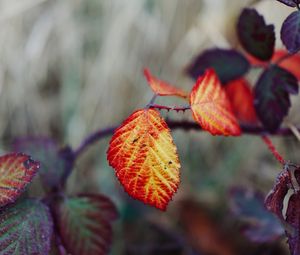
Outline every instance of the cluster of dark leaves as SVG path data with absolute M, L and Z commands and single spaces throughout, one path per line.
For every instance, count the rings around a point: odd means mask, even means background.
M 247 74 L 254 62 L 259 62 L 263 69 L 254 87 L 254 104 L 257 116 L 265 128 L 271 132 L 275 131 L 279 128 L 291 105 L 290 96 L 298 93 L 298 80 L 294 73 L 282 67 L 278 61 L 273 62 L 272 59 L 275 49 L 275 37 L 274 26 L 266 23 L 263 17 L 254 9 L 246 9 L 242 11 L 237 23 L 237 34 L 241 45 L 248 54 L 232 49 L 223 49 L 215 48 L 204 51 L 198 56 L 194 60 L 187 69 L 188 74 L 195 79 L 205 71 L 205 69 L 210 67 L 214 68 L 225 86 L 231 82 Z M 296 54 L 300 49 L 300 11 L 297 10 L 288 16 L 283 23 L 281 30 L 281 39 L 290 54 Z M 296 1 L 287 1 L 282 2 L 294 8 L 300 4 Z
M 300 50 L 300 0 L 277 0 L 286 5 L 297 9 L 284 20 L 281 29 L 281 40 L 287 50 L 284 55 L 276 56 L 274 26 L 265 22 L 264 18 L 254 9 L 244 9 L 241 13 L 237 23 L 237 35 L 244 52 L 233 49 L 225 49 L 215 48 L 204 51 L 194 59 L 187 69 L 188 74 L 195 79 L 204 72 L 206 68 L 213 67 L 218 74 L 224 86 L 245 76 L 252 67 L 258 67 L 262 69 L 253 87 L 254 105 L 257 117 L 263 126 L 270 132 L 276 131 L 281 125 L 291 106 L 290 95 L 298 94 L 299 73 L 300 67 L 295 63 L 285 66 L 281 63 L 288 58 L 292 59 Z M 243 232 L 246 237 L 255 242 L 272 242 L 281 237 L 285 231 L 292 255 L 300 254 L 300 194 L 300 168 L 287 166 L 279 176 L 273 189 L 268 196 L 264 204 L 260 194 L 246 192 L 242 189 L 234 189 L 231 193 L 231 210 L 243 223 Z M 276 214 L 280 221 L 267 211 Z
M 28 137 L 23 139 L 18 139 L 14 144 L 14 151 L 27 153 L 13 153 L 0 157 L 0 171 L 1 175 L 0 182 L 0 253 L 4 255 L 19 254 L 27 255 L 32 254 L 48 255 L 51 249 L 51 254 L 69 254 L 80 255 L 107 254 L 112 240 L 112 222 L 117 216 L 116 208 L 109 198 L 100 194 L 81 194 L 68 196 L 64 194 L 65 183 L 72 170 L 74 161 L 74 155 L 71 148 L 60 148 L 56 142 L 47 138 Z M 30 198 L 22 195 L 26 186 L 30 183 L 36 174 L 40 179 L 46 195 L 40 198 Z M 27 154 L 31 155 L 36 161 L 32 160 Z M 58 253 L 52 249 L 57 247 Z

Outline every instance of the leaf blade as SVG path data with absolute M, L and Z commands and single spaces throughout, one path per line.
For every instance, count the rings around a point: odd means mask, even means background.
M 50 244 L 53 228 L 53 222 L 48 207 L 39 201 L 31 199 L 27 199 L 0 212 L 0 250 L 2 255 L 17 255 L 21 254 L 26 255 L 36 254 L 43 255 L 47 255 L 50 250 Z
M 59 231 L 64 245 L 68 252 L 74 255 L 102 255 L 107 254 L 112 240 L 112 228 L 111 224 L 117 217 L 117 210 L 113 203 L 105 196 L 98 194 L 82 194 L 75 197 L 64 198 L 56 207 L 56 215 Z
M 2 207 L 8 204 L 13 202 L 21 195 L 23 191 L 26 187 L 31 181 L 39 168 L 40 164 L 37 162 L 31 159 L 31 157 L 24 154 L 18 153 L 11 153 L 0 157 L 0 206 Z
M 248 60 L 241 54 L 237 51 L 224 49 L 214 48 L 205 51 L 198 55 L 187 68 L 186 72 L 193 78 L 197 80 L 199 76 L 204 74 L 205 70 L 209 68 L 213 68 L 216 72 L 222 83 L 226 83 L 235 79 L 242 77 L 248 71 L 250 66 Z
M 289 94 L 298 94 L 298 82 L 296 77 L 286 70 L 274 65 L 262 73 L 256 84 L 254 92 L 256 112 L 260 120 L 266 128 L 270 131 L 274 131 L 280 126 L 282 122 L 284 117 L 288 114 L 288 111 L 291 105 Z
M 283 23 L 281 29 L 281 39 L 283 43 L 289 52 L 293 54 L 294 53 L 298 52 L 300 49 L 300 13 L 299 11 L 295 11 L 288 16 Z
M 249 84 L 245 79 L 241 78 L 242 79 L 235 80 L 227 84 L 226 83 L 225 89 L 228 97 L 231 103 L 235 115 L 240 122 L 255 124 L 256 124 L 258 119 L 257 118 L 254 106 L 254 96 Z
M 186 99 L 188 98 L 188 93 L 183 90 L 172 85 L 164 81 L 160 80 L 152 75 L 149 69 L 145 68 L 144 71 L 144 75 L 149 85 L 155 94 L 162 96 L 177 96 Z
M 266 25 L 264 18 L 254 9 L 245 8 L 242 12 L 239 18 L 237 26 L 237 30 L 240 41 L 245 50 L 255 57 L 261 60 L 269 60 L 272 56 L 274 51 L 275 43 L 275 34 L 273 25 Z
M 233 113 L 232 107 L 230 102 L 214 70 L 212 69 L 208 69 L 203 76 L 199 77 L 199 78 L 194 86 L 190 95 L 190 103 L 193 116 L 196 122 L 205 130 L 209 131 L 213 135 L 238 136 L 241 134 L 241 130 L 237 121 Z
M 119 128 L 115 132 L 111 140 L 107 153 L 107 158 L 110 165 L 115 169 L 117 177 L 123 186 L 126 192 L 134 198 L 164 211 L 168 203 L 177 189 L 179 184 L 179 173 L 180 165 L 176 147 L 173 142 L 169 129 L 166 123 L 161 117 L 158 111 L 153 109 L 142 109 L 135 112 L 127 118 Z

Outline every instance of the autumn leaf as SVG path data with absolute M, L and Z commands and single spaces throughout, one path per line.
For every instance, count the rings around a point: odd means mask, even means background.
M 181 97 L 187 99 L 189 94 L 181 89 L 175 87 L 164 81 L 160 80 L 152 75 L 149 69 L 144 69 L 144 74 L 147 80 L 149 85 L 155 94 L 162 96 L 176 96 Z
M 39 168 L 39 163 L 33 160 L 27 155 L 19 153 L 12 153 L 0 157 L 0 207 L 4 206 L 15 201 L 22 193 L 25 188 L 31 181 L 35 174 Z
M 230 101 L 235 115 L 240 122 L 255 124 L 257 123 L 257 118 L 254 106 L 254 96 L 249 84 L 245 79 L 241 78 L 242 79 L 235 80 L 227 84 L 226 83 L 225 89 L 228 97 Z
M 222 86 L 214 70 L 212 69 L 207 69 L 204 74 L 205 75 L 199 77 L 191 92 L 190 97 L 190 104 L 194 119 L 198 122 L 203 129 L 209 131 L 213 135 L 237 136 L 241 134 L 241 131 L 239 125 L 233 112 L 231 104 L 228 98 L 225 90 Z
M 300 56 L 299 54 L 295 54 L 281 61 L 278 65 L 279 66 L 284 69 L 285 69 L 293 74 L 299 81 L 300 79 Z M 272 62 L 274 63 L 280 59 L 288 54 L 288 52 L 284 50 L 277 50 L 274 54 L 272 58 Z
M 298 54 L 291 55 L 287 58 L 283 59 L 281 59 L 289 54 L 286 50 L 281 49 L 277 49 L 279 50 L 276 50 L 272 57 L 271 62 L 275 64 L 277 63 L 277 61 L 281 60 L 277 65 L 293 74 L 299 81 L 300 79 L 300 55 Z M 248 54 L 246 56 L 251 65 L 255 65 L 260 66 L 266 68 L 269 64 L 270 63 L 266 61 L 262 61 L 255 58 Z
M 53 234 L 53 221 L 48 206 L 38 200 L 32 199 L 26 199 L 11 206 L 7 207 L 0 212 L 0 255 L 44 255 L 49 254 L 52 232 Z
M 112 240 L 112 228 L 111 223 L 116 219 L 118 214 L 115 206 L 108 197 L 98 194 L 82 194 L 74 197 L 66 197 L 57 204 L 55 211 L 58 225 L 58 229 L 64 246 L 69 253 L 73 255 L 103 255 L 108 253 Z
M 117 177 L 123 186 L 126 192 L 134 198 L 142 201 L 147 204 L 157 207 L 158 209 L 165 210 L 168 203 L 177 189 L 179 184 L 179 173 L 180 165 L 176 147 L 173 142 L 169 129 L 166 123 L 161 117 L 158 111 L 153 109 L 140 109 L 135 112 L 129 117 L 123 123 L 115 132 L 110 142 L 109 148 L 107 152 L 107 157 L 110 165 L 115 169 Z

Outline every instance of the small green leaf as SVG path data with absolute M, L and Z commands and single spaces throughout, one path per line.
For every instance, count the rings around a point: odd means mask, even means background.
M 83 194 L 75 197 L 66 198 L 59 203 L 57 207 L 56 214 L 59 230 L 63 243 L 69 253 L 73 255 L 101 255 L 107 254 L 112 240 L 112 231 L 111 222 L 117 218 L 117 211 L 113 203 L 106 197 L 101 195 L 87 194 Z
M 37 171 L 39 167 L 39 163 L 31 159 L 31 157 L 27 155 L 19 153 L 11 153 L 13 154 L 8 154 L 0 157 L 0 208 L 10 203 L 13 203 L 23 192 L 25 188 L 31 181 Z
M 53 222 L 47 206 L 37 200 L 27 199 L 13 206 L 7 208 L 0 212 L 0 255 L 48 255 L 50 248 L 50 243 L 53 230 Z

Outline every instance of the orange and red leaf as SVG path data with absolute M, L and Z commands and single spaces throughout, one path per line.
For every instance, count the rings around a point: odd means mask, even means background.
M 257 119 L 256 112 L 254 106 L 254 96 L 252 91 L 248 83 L 245 79 L 241 78 L 228 83 L 225 87 L 226 92 L 228 97 L 230 101 L 235 115 L 240 122 L 255 124 L 257 123 Z
M 147 80 L 149 85 L 155 94 L 162 96 L 176 96 L 181 97 L 187 99 L 188 97 L 188 93 L 183 90 L 172 85 L 164 81 L 160 80 L 152 75 L 149 69 L 144 69 L 144 76 L 145 76 Z
M 15 201 L 23 192 L 26 186 L 29 184 L 39 168 L 40 164 L 32 159 L 27 155 L 20 153 L 11 153 L 0 157 L 0 207 L 4 206 Z
M 135 112 L 127 118 L 119 128 L 115 132 L 110 142 L 109 148 L 107 152 L 107 157 L 110 165 L 115 169 L 117 177 L 123 186 L 126 192 L 134 198 L 142 201 L 145 203 L 160 209 L 165 210 L 168 203 L 177 189 L 179 184 L 179 173 L 180 165 L 176 147 L 173 142 L 170 131 L 166 123 L 161 117 L 158 111 L 153 109 L 142 109 Z
M 232 109 L 232 107 L 225 90 L 222 86 L 220 81 L 213 69 L 207 69 L 203 75 L 199 77 L 191 92 L 190 97 L 190 103 L 193 116 L 197 123 L 199 123 L 203 129 L 209 131 L 213 135 L 237 136 L 241 134 L 241 130 Z

